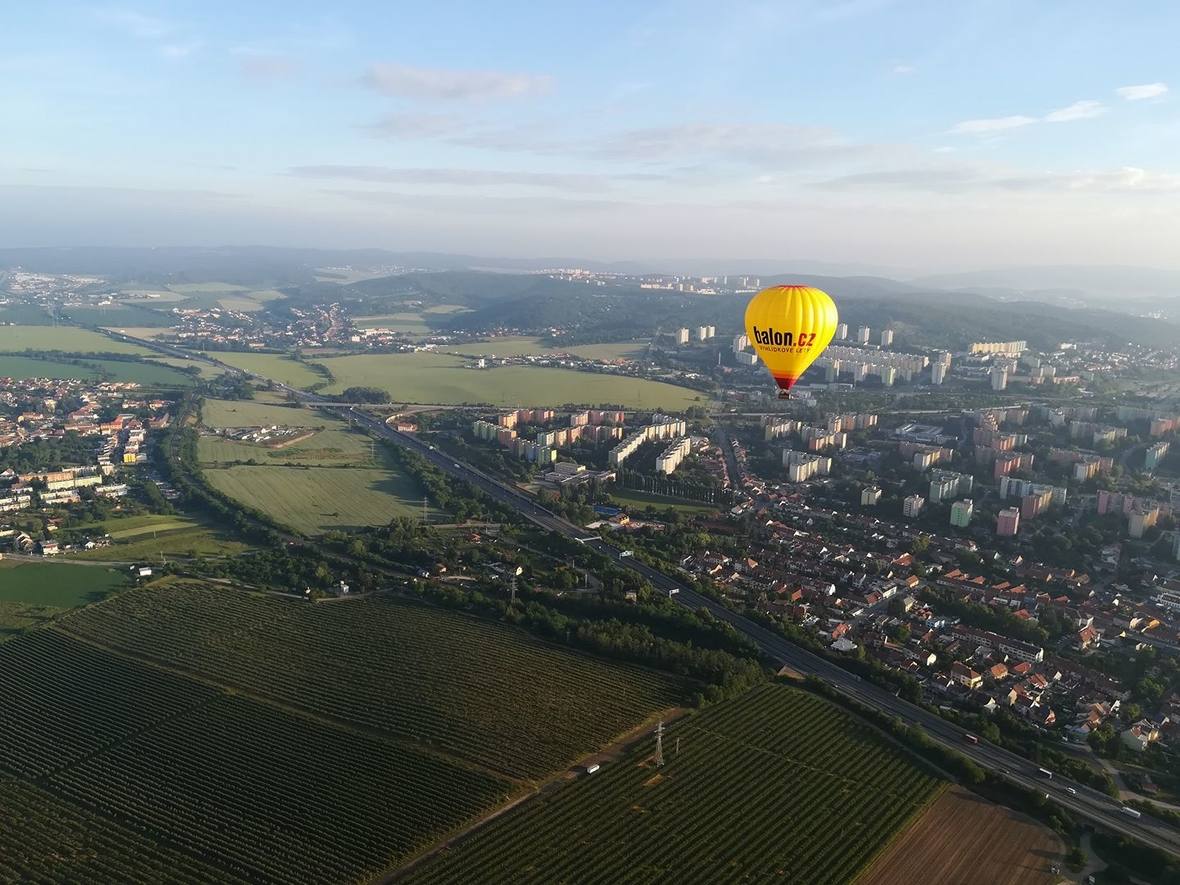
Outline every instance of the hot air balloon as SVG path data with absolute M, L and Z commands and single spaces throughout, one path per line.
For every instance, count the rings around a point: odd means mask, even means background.
M 790 389 L 803 373 L 831 342 L 838 323 L 837 309 L 831 297 L 820 289 L 802 285 L 779 285 L 764 289 L 753 297 L 746 308 L 745 323 L 747 334 L 758 355 L 767 366 L 780 389 L 779 398 L 788 398 Z

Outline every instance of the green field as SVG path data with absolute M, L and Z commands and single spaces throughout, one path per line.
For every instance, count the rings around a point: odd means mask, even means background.
M 504 357 L 534 355 L 546 355 L 554 353 L 545 346 L 539 337 L 507 336 L 490 340 L 439 346 L 439 352 L 462 354 L 473 356 L 489 356 Z
M 613 503 L 627 508 L 632 511 L 644 511 L 648 506 L 652 506 L 659 510 L 671 508 L 677 511 L 690 514 L 707 513 L 716 513 L 719 508 L 713 505 L 666 497 L 635 490 L 619 488 L 611 488 L 610 497 Z
M 28 350 L 43 351 L 60 351 L 74 353 L 110 353 L 147 355 L 152 352 L 140 346 L 113 340 L 97 332 L 70 326 L 0 326 L 0 352 L 19 352 Z
M 152 356 L 149 361 L 182 370 L 186 368 L 194 367 L 198 369 L 200 379 L 214 377 L 223 374 L 225 370 L 196 359 L 187 360 L 176 357 L 170 357 Z
M 388 391 L 395 401 L 416 403 L 517 405 L 614 404 L 624 407 L 678 411 L 707 402 L 707 394 L 668 384 L 641 379 L 560 369 L 516 366 L 484 370 L 470 369 L 461 357 L 445 354 L 416 353 L 412 354 L 380 354 L 333 357 L 320 360 L 337 380 L 324 389 L 324 393 L 338 393 L 350 386 L 372 386 Z
M 0 642 L 56 617 L 71 608 L 102 599 L 119 586 L 128 582 L 126 573 L 101 567 L 73 565 L 61 562 L 28 562 L 0 561 Z
M 223 309 L 244 312 L 256 312 L 265 309 L 267 302 L 280 299 L 285 297 L 281 292 L 271 289 L 232 293 L 218 298 L 218 303 Z
M 164 336 L 171 333 L 172 329 L 165 327 L 107 327 L 112 331 L 133 337 L 148 340 Z
M 196 283 L 173 284 L 168 287 L 171 291 L 187 295 L 211 293 L 233 293 L 245 291 L 250 287 L 241 285 L 222 282 L 200 282 Z
M 440 352 L 479 356 L 509 357 L 514 356 L 555 356 L 559 354 L 569 353 L 586 359 L 606 361 L 637 358 L 643 355 L 647 342 L 641 341 L 578 345 L 567 347 L 548 347 L 541 338 L 522 336 L 507 336 L 490 340 L 439 346 Z
M 516 787 L 507 778 L 459 764 L 426 749 L 282 709 L 130 659 L 49 628 L 0 645 L 0 744 L 5 747 L 0 766 L 10 777 L 0 781 L 0 819 L 21 817 L 17 809 L 27 809 L 33 820 L 0 830 L 0 867 L 24 871 L 13 881 L 157 881 L 344 882 L 374 877 L 465 820 L 504 800 Z M 91 841 L 109 853 L 87 858 L 77 847 Z M 69 820 L 84 824 L 84 832 L 70 832 L 61 825 Z M 45 818 L 27 842 L 19 835 Z
M 354 321 L 354 325 L 358 328 L 385 328 L 417 335 L 427 335 L 433 331 L 420 313 L 412 312 L 401 312 L 397 313 L 358 317 Z
M 253 460 L 261 464 L 285 464 L 383 467 L 384 462 L 372 439 L 362 432 L 350 430 L 342 422 L 332 422 L 306 440 L 279 448 L 212 436 L 201 436 L 198 441 L 198 457 L 205 466 Z
M 251 427 L 273 425 L 283 425 L 297 427 L 323 427 L 335 421 L 311 410 L 277 404 L 247 400 L 226 400 L 207 398 L 202 402 L 201 421 L 212 428 Z
M 55 628 L 107 643 L 129 654 L 168 661 L 171 666 L 217 683 L 386 734 L 513 777 L 535 778 L 564 767 L 682 697 L 683 686 L 672 678 L 636 667 L 606 661 L 547 644 L 513 627 L 415 602 L 381 596 L 317 605 L 294 599 L 217 589 L 189 581 L 172 580 L 125 593 L 71 614 Z
M 727 882 L 848 883 L 938 793 L 939 781 L 919 769 L 871 728 L 815 696 L 780 685 L 769 685 L 676 723 L 664 736 L 665 765 L 658 769 L 652 761 L 654 739 L 647 739 L 625 758 L 604 764 L 603 770 L 530 801 L 476 833 L 471 839 L 418 868 L 406 881 L 428 883 L 581 882 L 580 870 L 593 882 Z
M 644 341 L 578 345 L 566 348 L 569 352 L 586 359 L 609 361 L 621 359 L 636 359 L 643 356 L 648 342 Z
M 275 520 L 300 532 L 312 534 L 333 530 L 388 524 L 394 517 L 420 518 L 422 511 L 422 491 L 416 480 L 388 466 L 383 468 L 348 467 L 292 467 L 265 465 L 238 465 L 224 468 L 207 467 L 203 471 L 206 481 L 219 491 L 265 513 Z M 432 510 L 427 517 L 436 520 L 438 513 Z
M 222 352 L 208 354 L 213 358 L 247 372 L 258 374 L 294 387 L 303 388 L 327 381 L 327 377 L 288 356 L 278 354 Z
M 77 363 L 51 359 L 42 359 L 22 356 L 0 355 L 0 377 L 9 377 L 17 379 L 40 378 L 92 380 L 108 380 L 118 382 L 133 382 L 146 386 L 179 387 L 191 386 L 194 382 L 191 376 L 169 366 L 148 362 L 134 362 L 115 360 L 84 359 Z
M 247 550 L 247 546 L 227 531 L 194 518 L 176 515 L 149 514 L 139 516 L 111 518 L 102 523 L 78 527 L 92 532 L 110 534 L 113 540 L 112 546 L 70 553 L 71 559 L 108 562 L 158 563 L 163 559 L 174 559 L 195 556 L 237 555 Z

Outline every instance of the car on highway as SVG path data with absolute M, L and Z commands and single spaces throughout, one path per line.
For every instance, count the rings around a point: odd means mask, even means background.
M 633 550 L 624 550 L 619 554 L 620 558 L 627 557 L 633 557 Z
M 1067 787 L 1067 792 L 1072 795 L 1076 796 L 1078 793 L 1076 789 L 1071 787 Z

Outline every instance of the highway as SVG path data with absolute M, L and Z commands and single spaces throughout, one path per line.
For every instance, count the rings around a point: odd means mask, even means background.
M 443 472 L 466 481 L 498 501 L 508 505 L 539 526 L 582 541 L 617 564 L 640 573 L 657 589 L 694 610 L 702 608 L 732 625 L 756 643 L 768 659 L 808 675 L 818 677 L 854 701 L 923 728 L 930 737 L 1015 784 L 1046 795 L 1081 818 L 1180 857 L 1180 833 L 1168 824 L 1145 815 L 1137 820 L 1122 811 L 1119 803 L 1105 794 L 1055 774 L 1050 780 L 1040 773 L 1036 763 L 981 739 L 977 745 L 967 742 L 961 728 L 928 711 L 858 677 L 826 659 L 800 647 L 763 626 L 694 591 L 681 582 L 625 553 L 625 549 L 614 545 L 565 520 L 535 502 L 532 497 L 442 453 L 410 435 L 392 429 L 352 407 L 342 412 L 372 433 L 420 454 Z M 321 408 L 333 408 L 330 404 L 319 402 Z
M 965 740 L 963 730 L 936 715 L 850 673 L 829 660 L 800 647 L 767 628 L 694 591 L 680 581 L 626 554 L 627 550 L 593 535 L 538 504 L 531 496 L 435 449 L 411 434 L 402 433 L 353 406 L 342 405 L 274 381 L 275 385 L 310 407 L 332 410 L 378 437 L 415 452 L 448 475 L 461 479 L 543 528 L 576 539 L 617 563 L 642 575 L 653 587 L 694 610 L 704 608 L 754 641 L 769 660 L 822 680 L 851 700 L 922 728 L 932 739 L 1015 784 L 1046 795 L 1076 817 L 1180 857 L 1180 831 L 1148 815 L 1135 818 L 1122 811 L 1119 803 L 1105 794 L 1057 775 L 1047 779 L 1032 761 L 980 739 L 976 745 Z M 135 343 L 151 346 L 152 342 L 120 335 Z M 213 360 L 207 360 L 239 374 L 247 374 Z

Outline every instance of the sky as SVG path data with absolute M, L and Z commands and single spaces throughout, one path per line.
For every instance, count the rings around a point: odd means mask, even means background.
M 108 4 L 45 1 L 6 8 L 0 45 L 0 245 L 282 245 L 426 250 L 509 257 L 570 256 L 600 260 L 801 259 L 928 272 L 1029 264 L 1180 264 L 1180 52 L 1180 3 L 832 0 L 761 2 L 431 3 L 270 0 Z

